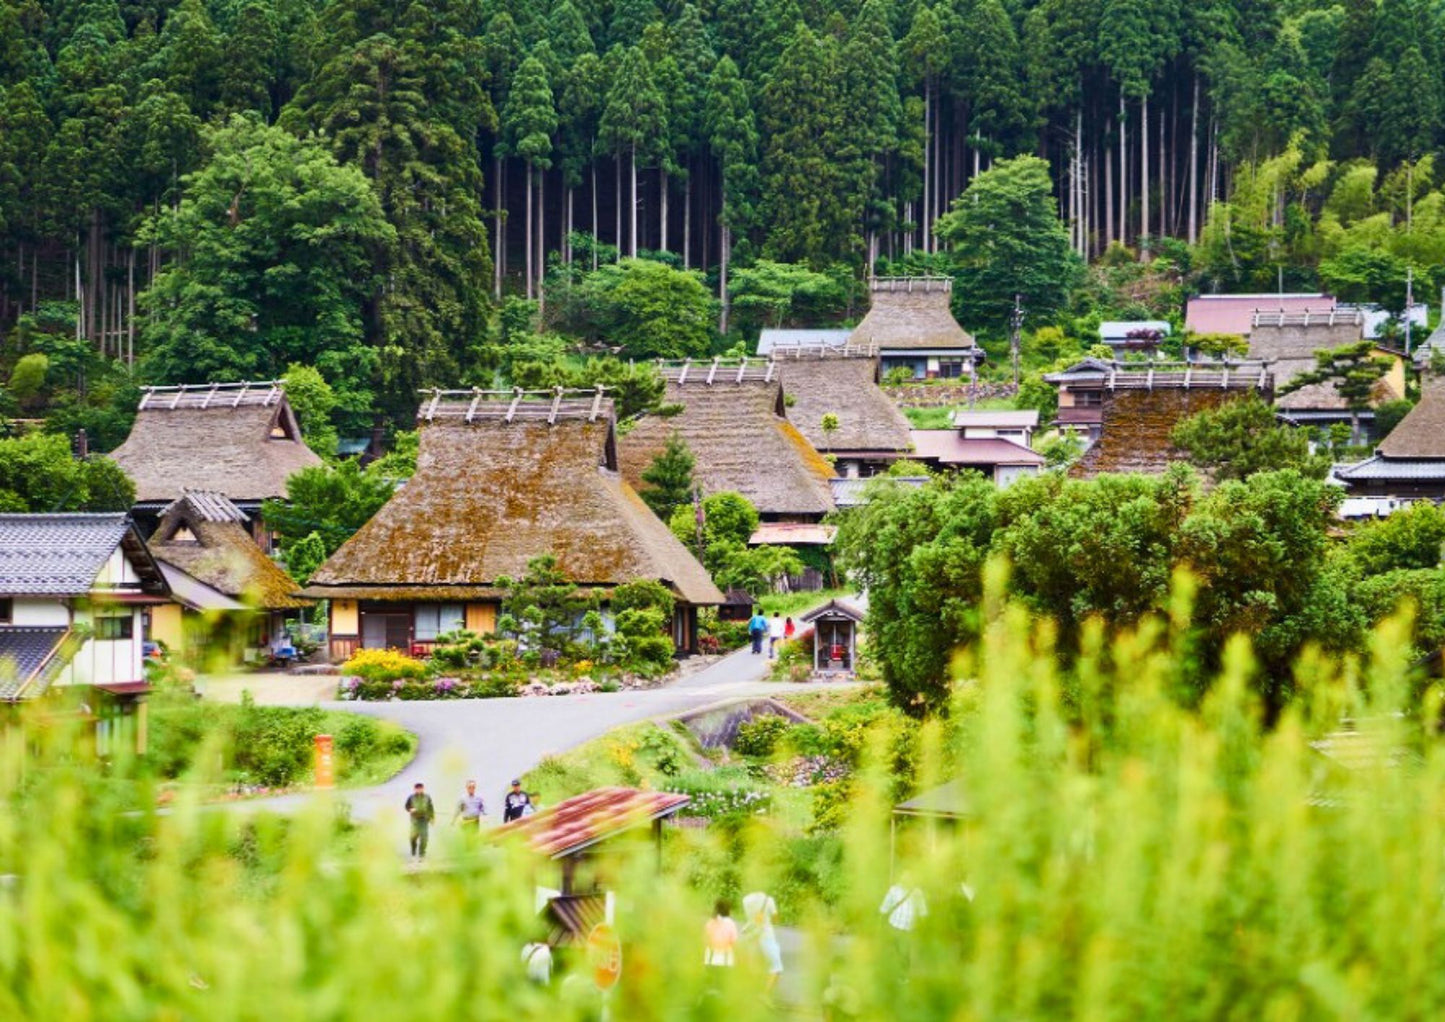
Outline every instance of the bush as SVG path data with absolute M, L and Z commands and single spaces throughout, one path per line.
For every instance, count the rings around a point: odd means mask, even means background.
M 776 715 L 766 715 L 746 722 L 740 725 L 733 745 L 734 751 L 742 755 L 766 758 L 772 756 L 793 725 L 787 718 Z
M 284 787 L 297 782 L 309 771 L 313 760 L 314 737 L 323 730 L 325 716 L 320 708 L 258 707 L 245 696 L 235 732 L 235 767 L 256 782 L 269 787 Z
M 401 679 L 423 679 L 430 673 L 427 664 L 394 649 L 363 649 L 356 652 L 341 668 L 343 674 L 354 675 L 368 682 L 386 682 Z

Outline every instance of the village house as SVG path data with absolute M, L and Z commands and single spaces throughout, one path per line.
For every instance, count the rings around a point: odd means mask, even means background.
M 975 361 L 984 358 L 983 351 L 954 318 L 950 308 L 952 280 L 946 277 L 895 277 L 870 280 L 870 309 L 849 337 L 849 345 L 876 350 L 881 359 L 882 372 L 885 376 L 894 369 L 908 369 L 915 379 L 956 378 L 970 375 Z
M 1263 293 L 1259 294 L 1211 294 L 1194 296 L 1186 302 L 1185 329 L 1189 333 L 1205 335 L 1232 335 L 1248 340 L 1254 327 L 1256 315 L 1260 313 L 1310 314 L 1315 315 L 1332 312 L 1338 304 L 1332 296 L 1321 293 Z
M 1022 476 L 1037 474 L 1047 465 L 1044 457 L 1031 449 L 1032 437 L 1040 419 L 1037 410 L 969 410 L 957 410 L 952 414 L 953 429 L 929 430 L 912 430 L 911 435 L 913 450 L 911 458 L 939 471 L 973 470 L 981 472 L 1000 486 L 1006 486 Z
M 620 584 L 648 579 L 667 585 L 678 601 L 671 633 L 679 651 L 697 650 L 697 609 L 725 601 L 705 570 L 619 474 L 613 403 L 600 390 L 595 393 L 498 393 L 478 391 L 425 392 L 418 416 L 420 444 L 416 473 L 380 511 L 318 569 L 302 595 L 330 601 L 330 654 L 343 660 L 359 648 L 393 648 L 428 653 L 439 635 L 464 628 L 481 634 L 494 633 L 504 592 L 498 580 L 522 578 L 534 557 L 554 555 L 560 570 L 577 585 L 603 594 Z
M 1334 474 L 1336 479 L 1345 484 L 1352 498 L 1387 498 L 1400 501 L 1431 500 L 1436 502 L 1445 501 L 1445 375 L 1427 374 L 1422 379 L 1420 400 L 1378 446 L 1373 456 L 1355 464 L 1338 467 Z
M 1274 405 L 1281 417 L 1293 425 L 1326 428 L 1335 423 L 1351 423 L 1354 414 L 1332 383 L 1313 383 L 1287 393 L 1280 393 L 1294 378 L 1317 369 L 1316 351 L 1335 350 L 1358 344 L 1363 340 L 1364 316 L 1358 310 L 1342 311 L 1337 309 L 1326 312 L 1258 312 L 1253 315 L 1249 338 L 1249 358 L 1270 362 L 1276 390 Z M 1376 347 L 1373 354 L 1390 359 L 1393 367 L 1377 382 L 1371 403 L 1375 405 L 1405 396 L 1405 366 L 1400 353 Z M 1359 413 L 1360 421 L 1367 425 L 1373 421 L 1373 410 Z
M 850 328 L 831 329 L 825 328 L 765 328 L 760 331 L 756 349 L 757 356 L 770 359 L 780 350 L 828 348 L 837 350 L 847 347 L 852 332 Z
M 303 468 L 321 465 L 321 459 L 304 444 L 298 422 L 279 381 L 257 383 L 212 384 L 146 388 L 142 394 L 136 419 L 127 440 L 110 455 L 135 482 L 137 494 L 133 514 L 144 535 L 152 534 L 162 511 L 190 490 L 221 493 L 247 515 L 253 535 L 264 551 L 270 549 L 270 538 L 258 515 L 265 499 L 285 497 L 287 477 Z
M 36 699 L 57 688 L 81 690 L 84 710 L 95 719 L 98 754 L 111 755 L 127 750 L 144 751 L 146 744 L 144 647 L 147 613 L 169 602 L 170 594 L 162 572 L 130 518 L 117 512 L 74 514 L 0 514 L 0 701 L 14 704 Z
M 618 443 L 622 475 L 635 490 L 646 488 L 641 478 L 674 432 L 681 437 L 695 457 L 694 479 L 704 495 L 735 491 L 750 500 L 764 522 L 816 522 L 834 508 L 829 480 L 837 473 L 789 418 L 779 364 L 757 360 L 669 364 L 661 366 L 666 388 L 664 403 L 682 407 L 678 415 L 649 415 L 640 420 Z
M 1268 401 L 1274 385 L 1269 366 L 1260 362 L 1188 363 L 1135 363 L 1085 359 L 1063 371 L 1043 377 L 1059 389 L 1056 425 L 1074 429 L 1091 444 L 1069 472 L 1084 478 L 1107 472 L 1162 473 L 1172 461 L 1184 457 L 1169 440 L 1174 425 L 1193 414 L 1257 392 Z
M 271 646 L 285 637 L 285 622 L 314 603 L 299 596 L 299 587 L 256 543 L 248 527 L 248 516 L 223 494 L 207 491 L 189 491 L 165 509 L 148 545 L 166 577 L 176 601 L 153 609 L 150 637 L 174 650 L 194 652 L 204 644 L 213 649 L 228 649 L 233 659 L 256 660 L 266 657 Z
M 832 459 L 837 474 L 847 477 L 869 477 L 887 469 L 892 462 L 907 457 L 911 446 L 909 421 L 880 387 L 881 365 L 874 351 L 849 346 L 835 349 L 813 346 L 786 346 L 773 349 L 788 402 L 787 417 L 820 454 Z

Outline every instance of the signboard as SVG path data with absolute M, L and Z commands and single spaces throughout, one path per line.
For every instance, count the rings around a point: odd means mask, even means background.
M 315 788 L 328 789 L 334 787 L 335 774 L 334 770 L 333 739 L 330 734 L 317 734 L 314 739 L 315 745 Z
M 605 992 L 609 990 L 617 984 L 622 970 L 622 950 L 620 939 L 612 925 L 605 923 L 600 923 L 591 930 L 587 937 L 586 946 L 588 960 L 592 968 L 594 982 L 598 989 Z

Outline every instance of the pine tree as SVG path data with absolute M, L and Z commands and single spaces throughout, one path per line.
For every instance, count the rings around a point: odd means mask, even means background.
M 693 498 L 695 458 L 685 442 L 677 432 L 673 432 L 667 439 L 662 449 L 640 478 L 648 485 L 638 493 L 663 522 L 668 522 L 677 507 L 688 504 Z

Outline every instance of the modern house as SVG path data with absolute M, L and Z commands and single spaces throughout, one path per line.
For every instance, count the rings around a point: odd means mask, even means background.
M 980 472 L 1000 486 L 1006 486 L 1021 477 L 1040 473 L 1046 465 L 1044 457 L 1018 441 L 1001 437 L 987 438 L 968 438 L 959 430 L 913 430 L 912 435 L 914 450 L 911 458 L 937 470 L 957 470 L 968 469 Z
M 641 478 L 674 432 L 681 437 L 695 457 L 694 478 L 704 495 L 728 491 L 740 493 L 753 503 L 763 521 L 816 522 L 834 508 L 829 480 L 837 473 L 789 418 L 780 365 L 776 362 L 715 360 L 711 362 L 666 364 L 660 368 L 665 381 L 665 404 L 682 406 L 678 415 L 646 415 L 617 444 L 622 475 L 635 490 L 646 488 Z
M 284 635 L 284 620 L 296 617 L 314 602 L 300 597 L 298 585 L 257 545 L 249 529 L 247 516 L 223 494 L 191 490 L 165 509 L 149 545 L 170 586 L 176 602 L 152 610 L 151 637 L 175 650 L 194 650 L 200 643 L 229 647 L 237 659 L 257 659 L 276 640 Z
M 1100 340 L 1114 351 L 1116 357 L 1129 353 L 1156 354 L 1164 339 L 1171 335 L 1171 323 L 1163 320 L 1141 320 L 1137 321 L 1101 321 L 1099 328 Z
M 875 278 L 870 281 L 870 310 L 852 333 L 848 343 L 852 346 L 876 350 L 881 359 L 882 373 L 904 367 L 911 371 L 915 379 L 952 378 L 968 376 L 975 361 L 983 358 L 983 351 L 954 318 L 950 308 L 952 279 L 945 277 L 902 277 L 898 278 Z
M 109 756 L 128 748 L 143 752 L 146 745 L 145 696 L 150 689 L 145 677 L 143 650 L 148 612 L 167 603 L 171 596 L 161 570 L 130 518 L 123 514 L 0 514 L 0 700 L 12 704 L 35 699 L 56 688 L 83 690 L 83 707 L 95 720 L 98 753 Z
M 532 558 L 552 554 L 565 575 L 581 587 L 604 593 L 620 584 L 642 580 L 661 581 L 678 601 L 671 633 L 679 651 L 697 650 L 697 608 L 725 602 L 703 567 L 637 495 L 619 472 L 613 403 L 601 393 L 498 393 L 478 391 L 425 392 L 418 416 L 420 444 L 416 473 L 380 511 L 318 569 L 302 595 L 330 601 L 331 658 L 344 659 L 358 648 L 396 648 L 426 652 L 442 634 L 463 628 L 480 633 L 494 632 L 504 592 L 498 580 L 523 577 Z
M 775 348 L 773 352 L 789 404 L 786 416 L 818 452 L 833 459 L 836 472 L 844 477 L 868 477 L 886 469 L 893 461 L 907 457 L 910 447 L 910 423 L 880 386 L 881 370 L 879 358 L 867 349 L 788 346 Z
M 1274 383 L 1268 364 L 1260 362 L 1181 363 L 1128 363 L 1086 359 L 1063 371 L 1044 377 L 1059 389 L 1058 426 L 1075 429 L 1092 442 L 1089 448 L 1070 470 L 1071 475 L 1087 477 L 1106 472 L 1160 473 L 1183 455 L 1170 443 L 1170 433 L 1179 421 L 1201 411 L 1257 392 L 1267 400 L 1272 395 Z
M 1295 425 L 1327 427 L 1336 422 L 1350 423 L 1353 417 L 1346 401 L 1331 383 L 1310 384 L 1288 393 L 1281 393 L 1294 378 L 1317 369 L 1317 351 L 1338 349 L 1361 343 L 1364 338 L 1364 315 L 1357 310 L 1343 311 L 1337 309 L 1326 312 L 1257 312 L 1252 316 L 1249 338 L 1249 358 L 1270 362 L 1276 390 L 1275 406 L 1282 418 Z M 1405 391 L 1404 360 L 1398 352 L 1376 348 L 1374 354 L 1391 359 L 1392 368 L 1376 385 L 1373 404 L 1403 398 Z M 1373 411 L 1360 413 L 1361 420 L 1366 423 L 1373 421 Z
M 1192 297 L 1186 303 L 1185 328 L 1189 333 L 1202 334 L 1233 335 L 1248 339 L 1254 327 L 1256 315 L 1260 313 L 1309 314 L 1317 316 L 1334 310 L 1337 303 L 1332 296 L 1321 293 L 1264 293 L 1260 294 L 1211 294 Z
M 1422 379 L 1420 400 L 1378 446 L 1374 455 L 1358 463 L 1337 468 L 1333 476 L 1347 486 L 1351 497 L 1391 498 L 1405 501 L 1424 500 L 1445 501 L 1445 377 L 1431 374 Z
M 1039 411 L 1030 409 L 1012 410 L 980 410 L 968 409 L 954 411 L 951 421 L 963 439 L 971 440 L 984 439 L 1006 439 L 1027 447 L 1031 447 L 1033 434 L 1038 427 Z
M 264 550 L 270 547 L 269 537 L 258 517 L 263 500 L 286 496 L 286 479 L 300 469 L 320 465 L 322 460 L 303 443 L 299 424 L 278 380 L 260 383 L 211 384 L 145 388 L 134 424 L 126 441 L 110 455 L 136 483 L 137 495 L 133 514 L 146 536 L 153 531 L 163 510 L 190 490 L 221 493 L 248 516 L 254 536 Z

